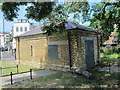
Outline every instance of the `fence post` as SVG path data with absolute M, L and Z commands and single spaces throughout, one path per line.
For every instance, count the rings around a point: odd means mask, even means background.
M 12 72 L 10 73 L 11 79 L 11 84 L 13 84 L 12 77 Z
M 118 71 L 119 73 L 119 68 L 120 62 L 118 60 Z
M 109 73 L 110 71 L 110 62 L 109 64 Z
M 0 59 L 1 61 L 1 57 L 2 47 L 0 47 Z
M 18 72 L 18 64 L 17 66 L 17 74 Z
M 32 69 L 30 69 L 30 79 L 32 79 Z
M 16 59 L 16 48 L 15 50 L 15 61 Z
M 2 75 L 2 66 L 0 67 L 1 69 L 1 77 Z

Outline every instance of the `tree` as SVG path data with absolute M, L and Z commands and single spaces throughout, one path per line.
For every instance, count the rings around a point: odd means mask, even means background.
M 119 43 L 120 41 L 119 41 L 120 39 L 120 13 L 119 15 L 120 11 L 120 0 L 119 2 L 115 0 L 114 2 L 101 2 L 93 4 L 90 8 L 90 6 L 88 2 L 84 3 L 67 3 L 70 4 L 66 7 L 68 11 L 69 10 L 71 10 L 67 12 L 70 13 L 74 13 L 74 18 L 78 18 L 79 19 L 79 17 L 82 18 L 80 21 L 84 22 L 89 21 L 91 22 L 89 26 L 90 27 L 96 30 L 98 28 L 98 24 L 100 24 L 101 28 L 101 32 L 104 39 L 103 42 L 106 40 L 107 40 L 111 33 L 114 29 L 113 27 L 115 23 L 117 26 L 117 35 L 116 35 L 118 39 L 117 39 Z M 82 17 L 79 15 L 82 14 Z M 80 5 L 81 4 L 83 5 Z M 81 14 L 78 14 L 79 13 Z
M 89 27 L 90 27 L 96 30 L 98 28 L 98 24 L 100 24 L 101 28 L 101 32 L 104 39 L 103 42 L 106 40 L 107 40 L 111 33 L 114 29 L 113 27 L 115 23 L 117 26 L 117 35 L 116 35 L 119 41 L 120 39 L 120 13 L 119 15 L 120 11 L 120 0 L 119 2 L 115 0 L 114 2 L 101 2 L 93 4 L 92 6 L 88 5 L 89 4 L 88 2 L 84 3 L 67 3 L 69 4 L 67 8 L 66 6 L 67 10 L 71 10 L 67 12 L 70 13 L 74 13 L 74 18 L 78 18 L 79 19 L 79 17 L 83 19 L 79 20 L 82 21 L 83 22 L 90 21 L 90 23 Z M 80 16 L 82 13 L 82 17 Z M 83 5 L 80 5 L 81 4 Z M 81 14 L 78 14 L 79 13 Z
M 64 3 L 46 2 L 40 2 L 34 3 L 36 2 L 31 2 L 31 6 L 28 6 L 26 10 L 27 12 L 25 16 L 29 19 L 33 19 L 37 21 L 44 20 L 44 25 L 48 24 L 42 29 L 45 30 L 46 30 L 48 34 L 51 34 L 53 32 L 61 32 L 65 29 L 64 24 L 68 18 L 69 17 L 72 15 L 74 20 L 72 21 L 75 21 L 75 19 L 78 19 L 79 22 L 83 22 L 90 21 L 90 25 L 89 27 L 96 29 L 97 29 L 97 24 L 99 23 L 101 27 L 101 32 L 105 34 L 103 34 L 106 40 L 110 34 L 114 29 L 113 30 L 113 26 L 115 23 L 118 27 L 118 29 L 117 30 L 119 34 L 118 37 L 120 40 L 120 27 L 119 23 L 120 19 L 120 2 L 116 1 L 114 2 L 104 2 L 96 3 L 91 6 L 90 6 L 89 2 L 70 2 Z M 19 2 L 10 3 L 6 2 L 8 3 L 3 3 L 2 10 L 4 14 L 5 19 L 9 20 L 13 20 L 13 18 L 17 18 L 18 14 L 17 13 L 19 10 L 19 6 L 22 5 L 26 5 L 29 3 Z
M 4 4 L 3 2 L 2 8 L 2 12 L 3 10 L 4 17 L 6 20 L 13 21 L 13 18 L 17 18 L 18 14 L 17 13 L 20 9 L 19 10 L 18 6 L 23 5 L 27 5 L 27 3 L 21 3 L 23 2 L 17 3 L 19 2 L 15 2 L 9 3 L 11 2 L 5 2 Z
M 94 28 L 95 30 L 97 27 L 98 22 L 101 26 L 101 31 L 103 34 L 103 38 L 104 36 L 105 40 L 109 38 L 108 37 L 113 30 L 114 30 L 113 26 L 115 25 L 113 24 L 116 24 L 118 28 L 117 31 L 119 35 L 118 36 L 119 40 L 120 38 L 120 24 L 119 26 L 120 22 L 120 13 L 119 15 L 120 11 L 120 2 L 101 2 L 103 3 L 96 4 L 92 6 L 92 11 L 94 12 L 92 18 L 90 20 L 91 22 L 90 27 Z
M 56 24 L 58 25 L 55 24 L 58 22 L 64 23 L 63 22 L 63 17 L 65 17 L 66 16 L 62 8 L 63 8 L 63 5 L 62 4 L 60 5 L 56 3 L 52 2 L 33 2 L 29 3 L 21 2 L 15 2 L 9 3 L 11 2 L 5 2 L 7 3 L 3 3 L 2 8 L 3 14 L 4 12 L 4 17 L 6 20 L 13 21 L 13 18 L 17 18 L 18 14 L 17 13 L 19 10 L 19 6 L 21 5 L 25 5 L 30 4 L 32 5 L 29 5 L 26 9 L 27 12 L 25 16 L 29 19 L 34 19 L 36 21 L 44 20 L 45 21 L 44 24 L 48 23 L 50 23 L 46 25 L 49 25 L 49 30 L 48 28 L 47 30 L 48 26 L 44 27 L 43 30 L 46 30 L 49 35 L 50 33 L 55 31 L 55 33 L 57 29 L 58 30 L 59 25 L 60 25 L 61 28 L 61 24 Z
M 73 2 L 71 3 L 65 3 L 65 7 L 64 11 L 68 13 L 69 14 L 73 14 L 73 18 L 76 19 L 78 19 L 79 22 L 83 21 L 84 22 L 89 19 L 87 18 L 90 18 L 90 6 L 88 2 Z
M 77 15 L 80 11 L 81 13 L 82 14 L 84 18 L 87 16 L 87 13 L 89 9 L 88 8 L 84 8 L 88 6 L 88 3 L 84 2 L 86 3 L 62 3 L 46 2 L 40 2 L 34 3 L 36 2 L 30 2 L 31 6 L 28 6 L 26 10 L 27 12 L 25 16 L 29 19 L 33 19 L 37 21 L 43 20 L 45 21 L 44 25 L 45 23 L 45 26 L 47 21 L 47 26 L 44 27 L 43 30 L 46 30 L 48 34 L 52 33 L 53 32 L 62 32 L 62 30 L 65 30 L 64 24 L 68 18 L 70 13 L 75 13 L 74 18 L 76 18 L 80 15 Z M 3 3 L 2 10 L 4 14 L 5 19 L 8 20 L 12 21 L 14 19 L 12 18 L 17 18 L 18 14 L 17 13 L 19 10 L 19 6 L 22 5 L 26 5 L 29 3 L 19 2 L 11 2 L 13 3 L 5 2 L 7 3 Z M 78 7 L 80 8 L 78 11 L 77 9 Z M 77 10 L 77 14 L 75 11 Z M 86 12 L 84 13 L 81 12 Z M 76 10 L 73 10 L 74 9 Z
M 0 1 L 0 9 L 1 11 L 3 1 Z
M 13 41 L 13 37 L 11 33 L 9 36 L 9 41 L 12 42 Z
M 50 2 L 46 2 L 48 3 L 44 2 L 39 3 L 37 2 L 38 3 L 32 2 L 28 4 L 31 4 L 31 6 L 28 6 L 26 10 L 27 11 L 26 16 L 29 20 L 29 18 L 36 20 L 37 21 L 39 21 L 45 17 L 47 17 L 47 14 L 48 16 L 50 12 L 51 12 L 54 5 L 54 3 Z M 4 14 L 5 19 L 11 21 L 13 21 L 13 18 L 17 18 L 18 14 L 17 12 L 20 10 L 19 7 L 21 5 L 26 5 L 29 3 L 27 2 L 5 2 L 4 4 L 3 2 L 2 9 L 2 10 Z

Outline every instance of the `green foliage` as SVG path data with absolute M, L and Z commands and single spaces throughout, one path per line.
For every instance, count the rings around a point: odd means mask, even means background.
M 101 62 L 102 64 L 107 65 L 110 63 L 112 65 L 116 64 L 117 66 L 118 64 L 118 63 L 120 60 L 120 52 L 119 48 L 120 50 L 120 45 L 116 46 L 102 47 L 100 49 L 100 53 L 101 53 L 100 57 L 102 61 Z
M 79 23 L 80 21 L 84 21 L 84 22 L 90 18 L 90 13 L 89 9 L 90 11 L 90 6 L 88 2 L 73 2 L 71 3 L 66 3 L 65 6 L 64 12 L 65 11 L 69 14 L 73 14 L 73 18 L 76 19 L 78 19 Z
M 78 20 L 78 22 L 84 22 L 89 21 L 91 22 L 89 27 L 96 29 L 97 29 L 98 26 L 96 25 L 99 23 L 101 27 L 102 37 L 104 37 L 104 39 L 103 41 L 108 39 L 108 38 L 110 34 L 114 29 L 113 30 L 113 25 L 116 24 L 117 26 L 117 30 L 118 34 L 117 35 L 118 39 L 116 40 L 120 40 L 120 27 L 119 23 L 120 19 L 120 13 L 119 15 L 120 7 L 119 9 L 120 2 L 116 1 L 117 2 L 106 2 L 94 3 L 91 8 L 90 4 L 89 6 L 89 2 L 67 2 L 63 3 L 47 2 L 30 2 L 26 9 L 27 12 L 25 16 L 30 19 L 33 19 L 37 21 L 43 20 L 45 25 L 47 24 L 47 26 L 45 28 L 48 33 L 59 31 L 58 28 L 56 30 L 56 26 L 62 29 L 63 28 L 65 27 L 63 25 L 59 25 L 59 23 L 63 23 L 63 22 L 73 15 L 73 19 Z M 2 6 L 2 10 L 4 14 L 5 19 L 12 21 L 14 19 L 12 18 L 17 18 L 19 9 L 20 4 L 21 5 L 27 5 L 28 3 L 22 2 L 4 2 Z M 51 29 L 53 30 L 50 30 Z
M 55 5 L 53 11 L 52 10 L 51 14 L 48 15 L 48 18 L 47 16 L 44 22 L 43 32 L 44 31 L 48 31 L 46 32 L 49 36 L 50 35 L 53 33 L 57 33 L 55 32 L 61 33 L 65 31 L 65 24 L 68 17 L 69 16 L 65 13 L 67 12 L 64 12 L 64 4 L 57 4 L 59 5 Z
M 13 3 L 8 2 L 4 2 L 2 6 L 2 10 L 4 15 L 4 18 L 7 20 L 13 21 L 13 18 L 17 18 L 18 14 L 16 13 L 20 10 L 18 6 L 23 5 L 27 5 L 27 3 L 23 2 L 11 2 Z
M 100 48 L 100 52 L 108 55 L 111 54 L 116 53 L 120 53 L 120 50 L 119 52 L 120 45 L 116 46 L 114 46 L 102 47 Z
M 101 58 L 113 59 L 117 59 L 120 54 L 114 54 L 116 53 L 112 54 L 108 54 L 110 55 L 102 54 L 101 53 Z
M 25 15 L 28 19 L 30 19 L 28 18 L 33 19 L 37 21 L 41 21 L 40 20 L 45 18 L 46 17 L 52 12 L 54 4 L 54 2 L 39 2 L 35 3 L 36 2 L 32 3 L 32 5 L 27 7 L 26 12 L 27 10 L 27 14 Z
M 0 9 L 1 11 L 3 1 L 0 1 Z
M 55 23 L 50 23 L 50 25 L 49 26 L 45 26 L 44 25 L 43 30 L 48 32 L 45 32 L 49 35 L 56 33 L 61 33 L 65 31 L 65 21 L 63 21 L 57 24 Z
M 119 15 L 120 7 L 119 9 L 120 2 L 101 2 L 100 4 L 96 4 L 92 6 L 93 15 L 91 19 L 90 18 L 91 23 L 90 26 L 95 29 L 97 29 L 97 24 L 99 23 L 101 26 L 101 31 L 103 34 L 104 39 L 107 40 L 111 32 L 114 30 L 113 26 L 115 23 L 118 27 L 118 30 L 120 30 L 119 22 L 120 20 L 120 13 Z
M 101 58 L 101 64 L 108 65 L 108 64 L 111 64 L 111 65 L 120 65 L 118 64 L 120 59 L 117 58 L 117 56 L 115 57 L 115 54 L 113 54 L 113 55 L 111 54 L 111 56 L 110 55 L 105 55 L 106 56 Z M 112 55 L 113 57 L 111 57 Z M 117 55 L 117 54 L 116 54 Z M 114 55 L 114 56 L 113 56 Z
M 10 40 L 11 43 L 13 41 L 13 37 L 11 33 L 9 36 Z
M 36 2 L 32 2 L 30 3 L 29 1 L 29 4 L 31 4 L 31 6 L 28 6 L 26 9 L 27 12 L 25 16 L 28 18 L 35 19 L 33 20 L 39 21 L 44 18 L 48 16 L 46 15 L 49 15 L 51 12 L 54 5 L 54 3 L 50 2 L 40 2 L 34 3 Z M 5 19 L 8 20 L 13 21 L 13 18 L 17 18 L 18 14 L 19 9 L 20 11 L 19 6 L 22 5 L 27 5 L 28 3 L 28 2 L 5 2 L 4 4 L 3 2 L 2 9 L 2 10 L 4 14 Z
M 75 20 L 71 21 L 78 24 L 79 24 L 79 22 Z
M 80 14 L 81 13 L 85 19 L 86 17 L 87 19 L 87 16 L 89 8 L 89 4 L 86 2 L 76 3 L 78 2 L 74 2 L 70 3 L 64 3 L 56 4 L 56 5 L 50 15 L 49 14 L 47 18 L 46 16 L 46 20 L 44 24 L 45 25 L 47 26 L 43 27 L 43 30 L 48 32 L 46 33 L 49 35 L 55 32 L 57 32 L 61 33 L 65 31 L 65 23 L 66 23 L 68 18 L 70 14 L 70 13 L 74 13 L 74 18 L 79 18 Z M 74 22 L 76 22 L 75 19 Z

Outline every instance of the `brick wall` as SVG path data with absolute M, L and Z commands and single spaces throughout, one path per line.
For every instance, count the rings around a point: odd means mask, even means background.
M 55 36 L 57 35 L 52 36 L 48 36 L 48 42 L 53 42 L 53 46 L 55 41 L 57 43 L 54 45 L 58 45 L 58 59 L 50 59 L 48 56 L 47 64 L 47 68 L 56 70 L 60 70 L 65 71 L 69 69 L 69 49 L 67 41 L 68 43 L 67 34 L 68 33 L 64 33 L 64 34 L 57 36 L 59 35 Z M 67 43 L 64 43 L 65 42 Z
M 67 32 L 64 33 L 60 35 L 54 35 L 46 37 L 47 36 L 41 35 L 37 35 L 24 37 L 20 37 L 20 41 L 17 39 L 16 38 L 17 42 L 17 60 L 21 62 L 19 63 L 24 63 L 33 65 L 40 68 L 45 68 L 57 70 L 61 70 L 64 71 L 69 70 L 69 63 L 70 65 L 69 59 L 70 61 L 69 54 L 68 36 Z M 98 57 L 96 56 L 98 55 L 97 48 L 97 34 L 93 32 L 91 32 L 80 30 L 71 30 L 69 31 L 68 31 L 70 35 L 70 43 L 71 53 L 72 67 L 75 68 L 80 68 L 85 65 L 85 41 L 84 39 L 85 37 L 94 38 L 94 58 L 96 61 Z M 56 59 L 50 59 L 48 56 L 48 45 L 50 44 L 54 44 L 58 45 L 58 58 Z M 33 48 L 33 56 L 31 56 L 31 45 Z
M 19 63 L 23 63 L 30 64 L 37 67 L 41 68 L 45 68 L 44 67 L 46 63 L 46 59 L 47 47 L 47 41 L 46 37 L 38 35 L 29 37 L 21 37 L 20 40 L 19 44 L 17 39 L 17 60 L 21 62 Z
M 69 31 L 71 38 L 70 36 L 71 43 L 70 44 L 71 48 L 71 52 L 72 66 L 74 68 L 82 68 L 80 67 L 85 66 L 85 42 L 84 38 L 86 37 L 89 38 L 87 37 L 91 38 L 94 38 L 94 54 L 95 64 L 98 58 L 98 53 L 97 48 L 98 50 L 97 41 L 97 34 L 93 32 L 91 32 L 80 30 L 72 30 L 70 31 Z
M 70 40 L 71 56 L 72 64 L 72 68 L 82 68 L 80 67 L 85 66 L 85 42 L 84 38 L 88 37 L 90 38 L 94 38 L 94 53 L 95 65 L 98 58 L 98 53 L 97 48 L 98 50 L 97 41 L 97 34 L 93 32 L 84 31 L 80 30 L 71 30 L 69 31 L 68 31 L 70 35 Z M 69 67 L 69 46 L 67 45 L 58 45 L 58 47 L 59 57 L 61 58 L 54 60 L 48 58 L 48 62 L 50 65 L 48 66 L 52 69 L 61 69 L 61 67 L 65 68 L 66 70 L 66 66 L 68 71 Z M 48 38 L 48 42 L 51 41 L 61 41 L 68 40 L 67 35 L 67 33 L 62 36 L 60 38 L 59 36 L 51 37 Z M 61 55 L 62 53 L 62 57 Z

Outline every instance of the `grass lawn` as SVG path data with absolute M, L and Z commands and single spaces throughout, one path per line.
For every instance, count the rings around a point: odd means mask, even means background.
M 117 88 L 118 86 L 118 74 L 116 73 L 107 73 L 103 72 L 99 73 L 98 72 L 94 73 L 94 77 L 96 77 L 91 80 L 86 79 L 86 78 L 79 75 L 77 75 L 69 73 L 61 72 L 59 72 L 57 73 L 46 76 L 44 76 L 32 79 L 33 80 L 27 80 L 23 82 L 19 82 L 9 87 L 10 88 L 107 88 L 105 87 L 113 88 Z
M 103 54 L 103 52 L 100 56 L 100 57 L 102 61 L 102 63 L 104 63 L 105 65 L 105 63 L 118 64 L 118 63 L 120 60 L 120 59 L 117 58 L 120 57 L 120 52 L 119 54 L 115 53 L 107 55 L 108 54 Z
M 120 54 L 115 53 L 113 54 L 106 55 L 104 54 L 99 55 L 101 56 L 99 57 L 104 58 L 117 59 L 120 55 Z
M 26 65 L 18 64 L 18 70 L 20 74 L 20 72 L 25 72 L 30 70 L 30 68 L 34 68 L 32 66 L 28 65 Z M 1 64 L 2 68 L 11 67 L 16 67 L 17 65 L 17 64 L 12 63 L 10 62 L 4 61 L 0 61 L 0 66 Z M 17 68 L 8 68 L 6 69 L 2 69 L 2 75 L 9 75 L 11 73 L 9 72 L 16 73 L 17 73 Z

